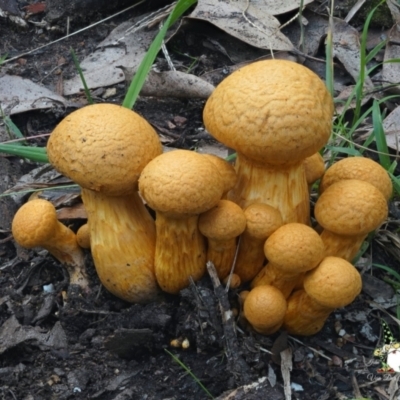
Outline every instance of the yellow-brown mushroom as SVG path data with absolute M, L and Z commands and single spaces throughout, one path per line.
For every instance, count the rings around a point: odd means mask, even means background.
M 78 245 L 75 233 L 69 228 L 58 221 L 55 206 L 50 202 L 43 199 L 34 199 L 24 204 L 17 212 L 14 217 L 12 224 L 12 231 L 14 238 L 19 245 L 26 248 L 42 247 L 47 250 L 65 266 L 69 273 L 70 277 L 70 283 L 80 285 L 83 289 L 87 289 L 88 283 L 84 262 L 84 255 L 81 248 Z
M 88 217 L 91 250 L 97 273 L 103 285 L 113 294 L 129 302 L 147 302 L 155 300 L 159 291 L 154 274 L 155 224 L 137 191 L 137 181 L 142 170 L 147 163 L 162 152 L 162 147 L 156 132 L 145 119 L 129 109 L 111 104 L 97 104 L 84 107 L 72 113 L 62 120 L 51 133 L 47 146 L 47 150 L 50 162 L 57 170 L 67 176 L 82 187 L 82 198 Z
M 276 208 L 281 212 L 284 223 L 295 222 L 309 224 L 309 195 L 303 160 L 317 152 L 329 139 L 331 132 L 333 109 L 333 101 L 322 80 L 314 72 L 299 64 L 285 60 L 274 59 L 253 63 L 237 70 L 219 84 L 206 102 L 203 114 L 205 127 L 215 138 L 237 152 L 235 167 L 238 175 L 238 180 L 234 189 L 228 194 L 228 198 L 244 208 L 253 203 L 266 203 Z

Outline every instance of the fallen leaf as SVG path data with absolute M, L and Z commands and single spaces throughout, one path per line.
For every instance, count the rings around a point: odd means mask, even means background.
M 353 78 L 355 82 L 357 82 L 360 74 L 360 49 L 359 32 L 344 21 L 334 17 L 333 47 L 333 53 L 334 57 L 338 58 L 348 72 Z M 365 73 L 365 87 L 369 88 L 373 88 L 374 86 L 370 78 Z
M 42 109 L 47 109 L 60 106 L 65 107 L 69 104 L 67 100 L 46 88 L 35 83 L 28 79 L 25 79 L 18 76 L 9 75 L 0 76 L 0 104 L 3 110 L 7 110 L 6 114 L 11 115 L 33 110 Z
M 187 19 L 199 19 L 210 23 L 225 31 L 230 35 L 239 39 L 255 47 L 271 50 L 292 50 L 294 47 L 288 38 L 279 30 L 280 24 L 278 20 L 270 13 L 265 3 L 261 1 L 254 3 L 250 3 L 246 0 L 238 0 L 233 2 L 226 0 L 199 0 L 195 9 Z

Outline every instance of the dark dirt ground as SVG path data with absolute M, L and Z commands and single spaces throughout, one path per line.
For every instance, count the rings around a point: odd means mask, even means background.
M 293 383 L 292 399 L 350 399 L 364 397 L 389 400 L 388 386 L 397 384 L 397 376 L 377 374 L 380 362 L 371 355 L 379 343 L 381 312 L 369 306 L 378 294 L 389 300 L 395 293 L 377 270 L 364 272 L 364 291 L 353 304 L 332 314 L 322 331 L 313 337 L 292 338 L 281 332 L 271 337 L 264 337 L 255 333 L 239 319 L 236 336 L 222 320 L 220 308 L 229 297 L 229 308 L 239 310 L 236 290 L 230 291 L 228 295 L 214 290 L 209 275 L 177 296 L 166 296 L 162 302 L 146 305 L 130 305 L 116 298 L 102 288 L 96 275 L 89 251 L 86 256 L 90 278 L 91 294 L 81 294 L 77 288 L 69 286 L 66 272 L 60 264 L 46 253 L 24 250 L 15 245 L 10 230 L 10 222 L 17 206 L 10 198 L 0 198 L 0 247 L 0 398 L 8 400 L 81 399 L 162 399 L 166 400 L 207 399 L 208 395 L 188 372 L 174 360 L 167 350 L 184 363 L 214 397 L 227 399 L 227 392 L 234 391 L 230 399 L 285 399 L 280 352 L 289 348 L 293 355 L 293 365 L 289 380 Z M 1 72 L 22 76 L 44 84 L 55 92 L 61 79 L 66 79 L 76 72 L 68 49 L 72 46 L 80 59 L 91 52 L 116 24 L 155 6 L 148 3 L 143 7 L 4 66 Z M 203 100 L 140 98 L 134 108 L 152 123 L 171 147 L 195 148 L 200 140 L 208 142 L 210 138 L 201 129 Z M 61 33 L 37 29 L 31 25 L 26 31 L 1 18 L 0 23 L 0 53 L 11 57 L 60 37 Z M 26 136 L 49 133 L 60 119 L 74 109 L 68 109 L 61 112 L 37 111 L 16 115 L 13 120 Z M 198 38 L 187 45 L 181 34 L 172 40 L 184 50 L 207 61 L 198 65 L 194 72 L 199 75 L 210 70 L 231 66 L 231 61 L 220 53 L 202 45 L 202 35 L 192 32 Z M 38 165 L 10 156 L 0 155 L 0 193 L 12 187 L 22 175 Z M 373 243 L 369 252 L 374 262 L 396 268 L 398 264 L 394 245 L 381 234 Z M 72 22 L 72 28 L 77 29 L 104 16 L 97 12 Z M 116 96 L 106 101 L 121 103 L 127 84 L 119 84 Z M 188 340 L 189 346 L 185 349 L 170 346 L 173 339 Z M 397 203 L 392 201 L 390 219 L 399 220 Z M 64 222 L 76 229 L 83 223 L 83 219 L 75 218 Z M 166 122 L 175 121 L 182 116 L 184 123 L 173 128 Z M 54 291 L 45 293 L 42 286 L 54 284 Z M 398 229 L 395 223 L 384 228 L 388 231 Z M 84 95 L 72 99 L 77 102 L 84 102 Z M 37 139 L 37 145 L 45 145 L 45 139 Z M 253 388 L 234 390 L 253 383 Z M 76 197 L 67 206 L 80 202 Z M 396 335 L 398 328 L 391 325 Z

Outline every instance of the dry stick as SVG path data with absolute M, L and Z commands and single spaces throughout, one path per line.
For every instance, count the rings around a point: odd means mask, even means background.
M 221 314 L 224 333 L 225 346 L 225 350 L 230 370 L 234 373 L 235 384 L 240 385 L 251 383 L 251 378 L 250 369 L 246 362 L 241 355 L 241 353 L 236 334 L 234 318 L 230 306 L 227 294 L 220 282 L 214 265 L 210 260 L 207 264 L 207 268 L 214 290 L 215 295 L 218 300 Z

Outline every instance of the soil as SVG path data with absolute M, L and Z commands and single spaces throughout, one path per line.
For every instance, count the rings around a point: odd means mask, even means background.
M 107 292 L 97 279 L 90 252 L 85 252 L 90 282 L 90 291 L 84 293 L 77 287 L 68 284 L 68 274 L 57 260 L 40 250 L 30 251 L 20 248 L 11 237 L 10 223 L 17 208 L 26 200 L 26 196 L 16 201 L 8 196 L 0 199 L 0 399 L 12 400 L 85 399 L 115 399 L 178 400 L 216 398 L 225 399 L 288 399 L 287 377 L 291 383 L 292 399 L 350 399 L 364 397 L 387 400 L 389 383 L 397 379 L 397 375 L 378 373 L 382 361 L 373 357 L 373 351 L 381 342 L 381 308 L 371 308 L 370 302 L 380 295 L 387 300 L 394 296 L 393 288 L 383 281 L 381 272 L 366 270 L 363 275 L 364 290 L 354 303 L 331 314 L 322 331 L 311 337 L 289 337 L 284 331 L 268 337 L 255 333 L 241 318 L 237 289 L 227 292 L 212 279 L 212 272 L 176 296 L 165 295 L 159 302 L 145 305 L 125 303 Z M 155 7 L 155 3 L 148 2 L 140 8 L 126 13 L 78 35 L 59 42 L 2 67 L 2 73 L 17 75 L 41 83 L 56 92 L 60 81 L 76 74 L 70 52 L 72 46 L 81 60 L 119 23 Z M 201 143 L 213 144 L 211 137 L 202 130 L 203 100 L 140 98 L 134 108 L 156 128 L 165 144 L 171 147 L 193 149 Z M 63 32 L 38 28 L 30 24 L 27 29 L 19 28 L 3 18 L 0 23 L 1 53 L 12 57 L 62 36 Z M 181 51 L 203 59 L 191 73 L 199 74 L 232 65 L 231 61 L 220 52 L 205 46 L 199 31 L 194 31 L 190 46 L 179 34 L 173 39 Z M 13 121 L 27 137 L 50 133 L 58 121 L 75 108 L 61 111 L 35 111 L 13 116 Z M 14 186 L 19 178 L 39 165 L 12 156 L 0 155 L 0 193 Z M 369 249 L 375 263 L 397 268 L 396 248 L 387 236 L 377 235 Z M 104 16 L 99 10 L 72 20 L 71 30 L 79 29 Z M 127 87 L 126 82 L 116 86 L 116 94 L 109 101 L 121 103 Z M 75 230 L 85 221 L 74 214 L 74 218 L 64 221 Z M 73 207 L 80 203 L 79 196 L 72 196 L 62 207 Z M 398 220 L 398 204 L 392 201 L 390 220 Z M 46 139 L 41 137 L 33 142 L 40 146 L 45 145 Z M 83 105 L 84 95 L 70 99 Z M 98 90 L 93 94 L 100 101 L 103 92 Z M 235 321 L 225 317 L 231 310 Z M 398 327 L 389 320 L 396 335 Z M 398 228 L 389 224 L 386 231 Z M 39 22 L 43 16 L 39 14 L 34 17 Z

